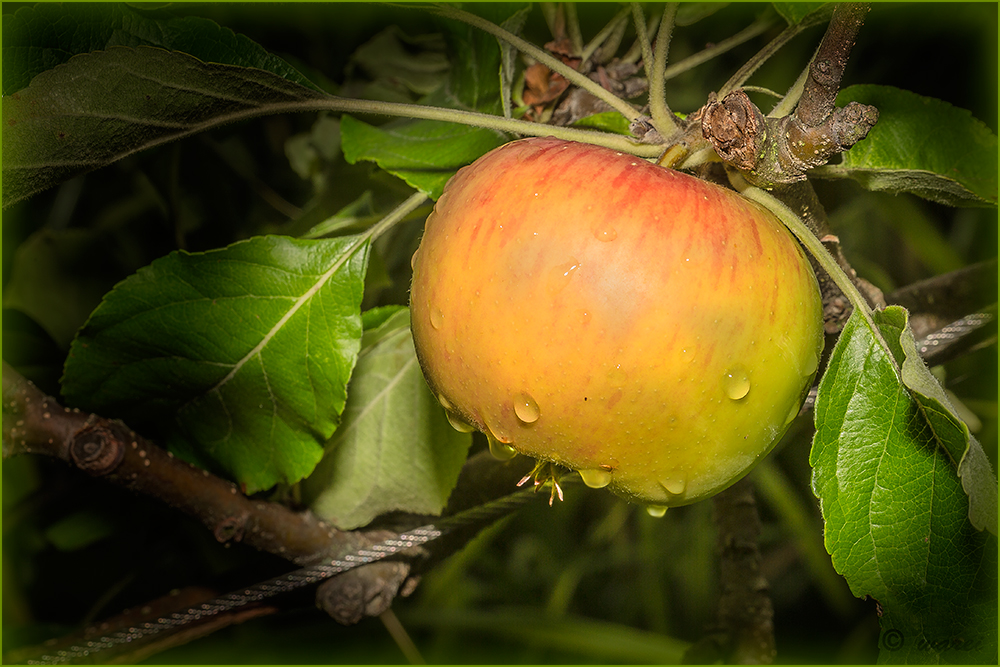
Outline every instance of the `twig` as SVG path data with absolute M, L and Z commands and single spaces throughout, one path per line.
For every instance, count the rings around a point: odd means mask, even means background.
M 297 564 L 304 564 L 340 550 L 354 550 L 360 536 L 335 529 L 308 512 L 295 512 L 280 504 L 249 499 L 235 485 L 180 460 L 136 433 L 120 422 L 63 407 L 54 398 L 45 395 L 4 361 L 3 369 L 3 458 L 23 453 L 32 453 L 61 459 L 88 474 L 129 490 L 153 497 L 199 520 L 221 542 L 242 542 L 256 549 L 280 555 Z

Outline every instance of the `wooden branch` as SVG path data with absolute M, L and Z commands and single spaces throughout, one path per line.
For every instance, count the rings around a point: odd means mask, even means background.
M 715 623 L 704 637 L 685 652 L 684 663 L 691 664 L 771 664 L 776 656 L 773 622 L 773 610 L 767 581 L 760 572 L 759 538 L 761 525 L 752 482 L 746 476 L 732 486 L 713 497 L 713 517 L 717 530 L 717 547 L 720 559 L 719 582 L 719 598 Z
M 874 107 L 853 102 L 838 110 L 834 105 L 848 57 L 869 7 L 866 3 L 845 3 L 836 6 L 826 33 L 809 70 L 809 76 L 795 113 L 779 118 L 766 118 L 741 89 L 733 90 L 721 100 L 710 99 L 701 114 L 702 135 L 712 144 L 723 161 L 740 170 L 748 182 L 759 187 L 770 189 L 804 180 L 809 169 L 826 164 L 831 157 L 846 150 L 865 137 L 878 120 L 878 110 Z

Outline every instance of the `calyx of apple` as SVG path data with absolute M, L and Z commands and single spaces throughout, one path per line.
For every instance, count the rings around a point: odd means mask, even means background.
M 430 217 L 414 260 L 411 299 L 413 338 L 425 377 L 457 428 L 484 432 L 499 457 L 519 453 L 578 470 L 586 483 L 656 507 L 683 505 L 711 496 L 739 479 L 767 454 L 796 415 L 817 368 L 822 346 L 822 307 L 815 276 L 799 245 L 771 213 L 732 191 L 628 155 L 585 144 L 547 138 L 515 141 L 492 151 L 451 178 Z

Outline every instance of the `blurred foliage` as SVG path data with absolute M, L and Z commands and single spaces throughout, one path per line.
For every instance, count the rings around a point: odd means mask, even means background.
M 364 215 L 382 215 L 410 192 L 406 185 L 368 163 L 348 164 L 323 136 L 329 120 L 315 114 L 294 114 L 236 123 L 189 140 L 140 153 L 6 209 L 3 221 L 3 287 L 8 290 L 16 252 L 37 252 L 35 262 L 59 266 L 45 291 L 73 294 L 72 307 L 48 303 L 49 323 L 6 308 L 3 313 L 3 357 L 47 392 L 56 394 L 69 339 L 107 289 L 173 249 L 206 250 L 263 233 L 302 234 L 368 192 Z M 428 663 L 556 663 L 655 662 L 664 637 L 695 642 L 713 621 L 716 595 L 715 537 L 709 502 L 671 510 L 660 520 L 603 492 L 573 486 L 552 509 L 541 503 L 493 527 L 424 577 L 413 597 L 398 600 L 393 608 Z M 23 457 L 3 462 L 3 646 L 7 649 L 40 641 L 186 586 L 204 584 L 222 592 L 281 573 L 290 565 L 275 557 L 217 543 L 201 526 L 145 498 L 129 496 L 49 461 Z M 823 546 L 819 510 L 809 486 L 810 419 L 802 416 L 788 433 L 767 468 L 756 471 L 764 525 L 762 569 L 772 589 L 779 662 L 873 662 L 878 654 L 879 631 L 874 600 L 856 600 L 828 562 L 808 558 L 808 544 Z M 940 98 L 967 110 L 997 132 L 996 3 L 876 4 L 860 34 L 844 83 L 885 84 Z M 366 67 L 364 46 L 401 25 L 401 48 L 438 48 L 436 20 L 417 9 L 386 5 L 185 3 L 158 10 L 213 20 L 260 43 L 330 91 L 379 91 L 385 99 L 415 99 L 419 91 L 386 85 L 377 68 Z M 886 290 L 997 255 L 997 214 L 995 209 L 952 209 L 912 197 L 867 193 L 853 182 L 819 182 L 816 187 L 846 254 L 861 275 Z M 147 660 L 157 664 L 204 663 L 393 664 L 407 659 L 378 618 L 343 629 L 314 607 L 307 592 L 281 600 L 281 613 L 234 627 Z M 994 344 L 950 363 L 943 370 L 946 386 L 980 418 L 978 438 L 997 469 L 997 352 Z M 410 258 L 420 234 L 420 218 L 401 224 L 374 246 L 363 307 L 406 303 Z M 780 28 L 668 82 L 667 99 L 675 111 L 691 112 Z M 764 6 L 736 2 L 673 35 L 670 60 L 677 60 L 743 29 Z M 810 57 L 823 31 L 815 27 L 793 41 L 753 77 L 753 84 L 784 92 Z M 617 10 L 616 5 L 581 3 L 578 7 L 583 35 L 594 35 Z M 540 45 L 552 39 L 540 12 L 533 11 L 523 31 L 528 40 Z M 440 62 L 429 56 L 421 80 L 431 87 Z M 545 621 L 543 637 L 530 631 Z M 5 3 L 5 16 L 21 5 Z

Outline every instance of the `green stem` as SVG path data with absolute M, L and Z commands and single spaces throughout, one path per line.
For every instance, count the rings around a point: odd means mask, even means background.
M 422 192 L 416 192 L 405 200 L 378 222 L 359 236 L 361 240 L 369 240 L 374 241 L 393 226 L 404 219 L 411 213 L 429 199 L 428 195 Z
M 804 90 L 805 83 L 809 76 L 812 59 L 810 59 L 810 63 L 804 68 L 797 79 L 784 96 L 767 115 L 770 118 L 780 118 L 791 114 L 801 97 Z
M 583 48 L 582 35 L 577 12 L 576 3 L 572 2 L 567 2 L 564 6 L 565 10 L 567 31 L 573 53 L 578 56 Z
M 772 14 L 758 19 L 748 27 L 736 34 L 726 39 L 665 68 L 663 80 L 668 80 L 710 60 L 761 34 L 773 25 L 777 21 Z
M 648 144 L 640 144 L 626 136 L 584 129 L 547 125 L 475 112 L 420 105 L 362 100 L 332 96 L 317 99 L 260 107 L 244 114 L 248 118 L 271 113 L 324 110 L 350 113 L 383 115 L 441 121 L 492 129 L 497 131 L 530 136 L 551 136 L 562 139 L 593 144 L 645 158 L 656 157 L 661 151 L 659 146 Z M 227 122 L 235 118 L 227 117 Z
M 585 63 L 609 38 L 614 33 L 626 22 L 629 11 L 628 9 L 622 8 L 612 19 L 581 51 L 581 62 Z M 619 34 L 618 38 L 619 42 L 621 38 Z
M 460 21 L 484 31 L 506 42 L 545 65 L 551 70 L 558 73 L 574 84 L 604 101 L 630 121 L 636 120 L 640 115 L 630 104 L 611 93 L 598 84 L 538 47 L 530 43 L 489 21 L 459 9 L 446 5 L 437 5 L 431 10 L 447 18 Z
M 803 24 L 789 25 L 783 31 L 742 66 L 719 90 L 717 94 L 719 99 L 723 98 L 735 89 L 739 87 L 761 66 L 786 43 L 803 31 Z
M 642 28 L 645 24 L 639 3 L 631 3 L 637 31 L 643 33 L 641 41 L 643 52 L 643 58 L 649 84 L 649 106 L 653 124 L 662 137 L 668 138 L 677 132 L 678 127 L 673 114 L 665 100 L 665 79 L 664 75 L 678 3 L 667 3 L 658 30 L 655 53 L 651 53 L 649 43 Z

